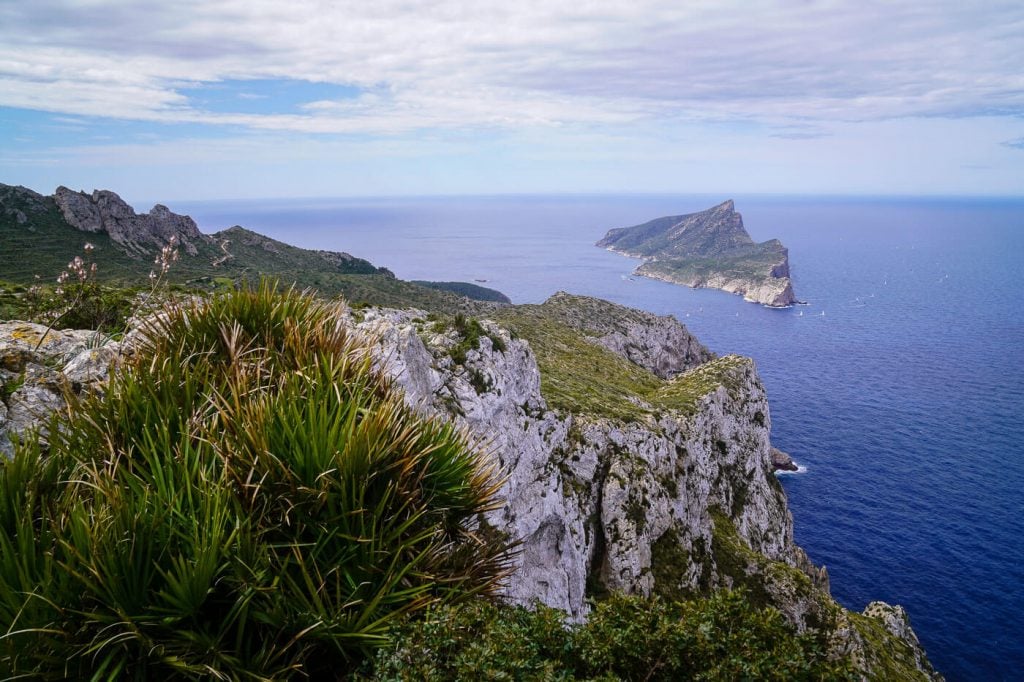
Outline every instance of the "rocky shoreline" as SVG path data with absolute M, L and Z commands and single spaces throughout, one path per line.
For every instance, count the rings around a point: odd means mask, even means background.
M 657 261 L 647 261 L 636 268 L 633 274 L 653 279 L 694 288 L 703 288 L 716 289 L 742 296 L 746 301 L 774 308 L 787 308 L 799 302 L 796 298 L 789 277 L 781 278 L 771 277 L 757 280 L 734 278 L 724 274 L 707 277 L 694 276 L 686 278 L 660 271 Z M 632 257 L 640 257 L 632 254 L 628 254 L 609 248 L 608 250 Z

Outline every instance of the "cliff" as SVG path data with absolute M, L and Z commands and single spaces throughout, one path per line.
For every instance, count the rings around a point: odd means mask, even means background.
M 114 192 L 103 190 L 94 190 L 91 195 L 84 192 L 75 192 L 61 185 L 56 191 L 53 198 L 68 224 L 82 232 L 107 234 L 113 242 L 122 246 L 129 253 L 135 255 L 147 255 L 162 248 L 174 239 L 190 255 L 198 255 L 198 243 L 211 239 L 200 233 L 194 221 L 189 217 L 172 213 L 166 206 L 157 203 L 149 213 L 138 214 Z
M 376 340 L 378 362 L 404 390 L 407 402 L 426 413 L 450 416 L 494 456 L 507 478 L 502 491 L 507 505 L 481 519 L 482 529 L 522 539 L 522 546 L 504 593 L 513 602 L 528 604 L 538 600 L 582 620 L 588 612 L 588 599 L 614 590 L 671 597 L 697 596 L 722 587 L 744 587 L 755 604 L 776 606 L 798 630 L 826 633 L 834 656 L 851 656 L 868 679 L 936 679 L 901 609 L 874 602 L 862 615 L 845 611 L 829 597 L 827 573 L 813 565 L 793 540 L 792 522 L 783 490 L 773 474 L 769 406 L 753 361 L 737 356 L 714 357 L 679 322 L 588 298 L 558 294 L 540 306 L 513 306 L 494 311 L 497 321 L 439 317 L 422 311 L 372 308 L 350 312 L 352 328 Z M 0 450 L 75 392 L 101 389 L 106 368 L 122 351 L 130 352 L 131 342 L 98 344 L 92 332 L 50 332 L 35 324 L 0 323 Z
M 645 260 L 635 271 L 639 275 L 694 287 L 715 288 L 742 295 L 746 300 L 774 307 L 784 307 L 796 302 L 790 277 L 788 250 L 776 239 L 760 243 L 754 242 L 744 228 L 741 214 L 735 211 L 733 202 L 729 200 L 699 213 L 659 218 L 636 226 L 612 229 L 596 245 L 612 251 Z

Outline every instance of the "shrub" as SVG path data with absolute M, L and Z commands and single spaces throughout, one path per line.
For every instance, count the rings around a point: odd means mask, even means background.
M 856 680 L 847 661 L 829 661 L 823 653 L 823 643 L 817 635 L 797 635 L 775 609 L 753 607 L 742 592 L 719 592 L 706 599 L 678 603 L 618 594 L 598 604 L 584 625 L 566 625 L 562 612 L 539 605 L 533 611 L 520 607 L 500 606 L 480 600 L 459 606 L 438 608 L 409 621 L 397 631 L 392 645 L 378 652 L 373 668 L 363 672 L 363 678 L 379 680 L 716 680 Z
M 339 317 L 340 307 L 262 283 L 258 289 L 225 292 L 206 303 L 168 309 L 146 327 L 138 350 L 112 378 L 105 399 L 88 398 L 52 425 L 49 455 L 34 440 L 19 444 L 13 459 L 0 467 L 0 654 L 0 673 L 54 679 L 174 678 L 270 679 L 299 675 L 337 678 L 382 642 L 395 619 L 435 602 L 447 603 L 492 591 L 506 570 L 509 543 L 472 532 L 477 515 L 496 506 L 497 483 L 465 436 L 448 423 L 416 416 L 374 366 L 366 344 L 348 334 Z

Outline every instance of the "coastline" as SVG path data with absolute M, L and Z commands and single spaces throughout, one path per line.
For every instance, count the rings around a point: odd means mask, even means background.
M 710 278 L 698 278 L 686 279 L 675 277 L 668 273 L 655 270 L 644 270 L 645 266 L 650 266 L 658 261 L 633 252 L 618 249 L 612 246 L 604 246 L 605 250 L 631 258 L 639 259 L 643 261 L 633 269 L 633 275 L 696 289 L 702 288 L 715 289 L 742 296 L 748 302 L 757 303 L 769 308 L 778 309 L 790 308 L 798 302 L 793 292 L 791 279 L 787 277 L 775 277 L 770 275 L 764 278 L 763 282 L 741 279 L 729 279 L 724 275 L 717 275 Z M 780 282 L 785 283 L 780 292 L 772 285 Z M 788 266 L 788 262 L 784 261 L 784 265 Z

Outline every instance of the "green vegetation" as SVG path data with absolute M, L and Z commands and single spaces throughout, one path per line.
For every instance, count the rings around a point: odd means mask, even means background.
M 715 277 L 723 277 L 727 279 L 752 280 L 756 281 L 768 278 L 768 274 L 785 256 L 774 248 L 756 249 L 750 248 L 715 257 L 699 257 L 650 260 L 641 265 L 637 270 L 637 274 L 660 276 L 676 281 L 687 282 L 693 281 L 705 282 Z
M 396 307 L 417 307 L 450 313 L 461 312 L 472 313 L 491 304 L 468 300 L 463 296 L 476 291 L 476 297 L 497 300 L 501 293 L 466 283 L 467 292 L 453 291 L 454 287 L 431 288 L 396 279 L 392 273 L 365 260 L 342 253 L 301 249 L 235 226 L 193 244 L 197 252 L 194 256 L 181 249 L 181 257 L 167 277 L 168 282 L 204 291 L 216 291 L 246 283 L 255 284 L 264 276 L 301 288 L 311 288 L 326 296 L 343 296 L 349 301 Z M 158 249 L 147 256 L 130 255 L 105 233 L 84 233 L 67 224 L 53 198 L 35 196 L 17 188 L 0 186 L 0 273 L 10 283 L 23 286 L 41 285 L 51 290 L 56 278 L 88 242 L 94 246 L 94 259 L 98 265 L 95 280 L 112 288 L 145 286 Z M 20 316 L 22 292 L 11 292 L 6 286 L 0 294 L 0 315 L 5 319 Z
M 455 364 L 464 365 L 469 351 L 479 348 L 480 338 L 485 336 L 489 338 L 494 349 L 499 352 L 505 352 L 506 348 L 504 341 L 500 336 L 486 332 L 478 320 L 467 317 L 461 313 L 457 313 L 452 319 L 451 325 L 457 333 L 459 340 L 457 344 L 451 348 L 450 354 Z M 438 320 L 435 324 L 439 331 L 443 331 L 447 326 L 443 320 Z
M 387 639 L 394 621 L 433 603 L 455 602 L 493 590 L 505 570 L 510 543 L 499 535 L 472 532 L 480 513 L 497 505 L 497 483 L 454 425 L 417 416 L 373 367 L 370 352 L 337 322 L 341 307 L 263 283 L 255 290 L 228 291 L 201 304 L 172 308 L 146 328 L 143 346 L 113 375 L 105 398 L 88 397 L 50 425 L 51 447 L 46 454 L 37 439 L 26 439 L 0 468 L 0 631 L 0 676 L 39 679 L 281 679 L 296 676 L 337 679 Z
M 847 612 L 846 616 L 855 631 L 866 643 L 866 652 L 869 660 L 865 661 L 872 671 L 871 679 L 880 682 L 888 680 L 928 680 L 927 676 L 919 670 L 917 661 L 911 648 L 903 641 L 893 636 L 885 627 L 881 620 L 852 612 Z M 930 667 L 928 663 L 923 663 Z
M 411 283 L 428 288 L 451 292 L 464 297 L 475 300 L 502 303 L 511 303 L 510 299 L 503 293 L 494 289 L 467 282 L 442 282 L 415 280 Z
M 501 607 L 479 600 L 459 606 L 431 610 L 425 618 L 412 620 L 396 632 L 394 644 L 378 653 L 374 668 L 364 673 L 364 678 L 380 680 L 673 680 L 856 680 L 847 661 L 828 661 L 823 640 L 819 635 L 797 635 L 776 610 L 753 607 L 742 592 L 719 592 L 705 600 L 670 602 L 615 594 L 597 604 L 585 625 L 566 625 L 561 612 L 541 606 L 531 611 L 520 607 Z
M 733 588 L 741 587 L 747 590 L 753 605 L 764 606 L 776 602 L 779 596 L 784 595 L 784 601 L 803 603 L 806 610 L 805 619 L 809 626 L 827 632 L 833 631 L 841 609 L 827 594 L 815 589 L 809 577 L 802 571 L 779 561 L 773 561 L 751 549 L 739 536 L 733 523 L 724 511 L 712 507 L 713 535 L 711 549 L 717 573 L 729 579 Z
M 637 422 L 666 410 L 687 414 L 695 413 L 701 398 L 721 385 L 732 386 L 734 371 L 748 361 L 735 355 L 713 360 L 668 381 L 661 380 L 652 373 L 591 342 L 574 326 L 565 322 L 561 306 L 541 305 L 518 305 L 493 311 L 492 317 L 529 342 L 536 356 L 542 379 L 542 393 L 550 406 L 570 412 Z

